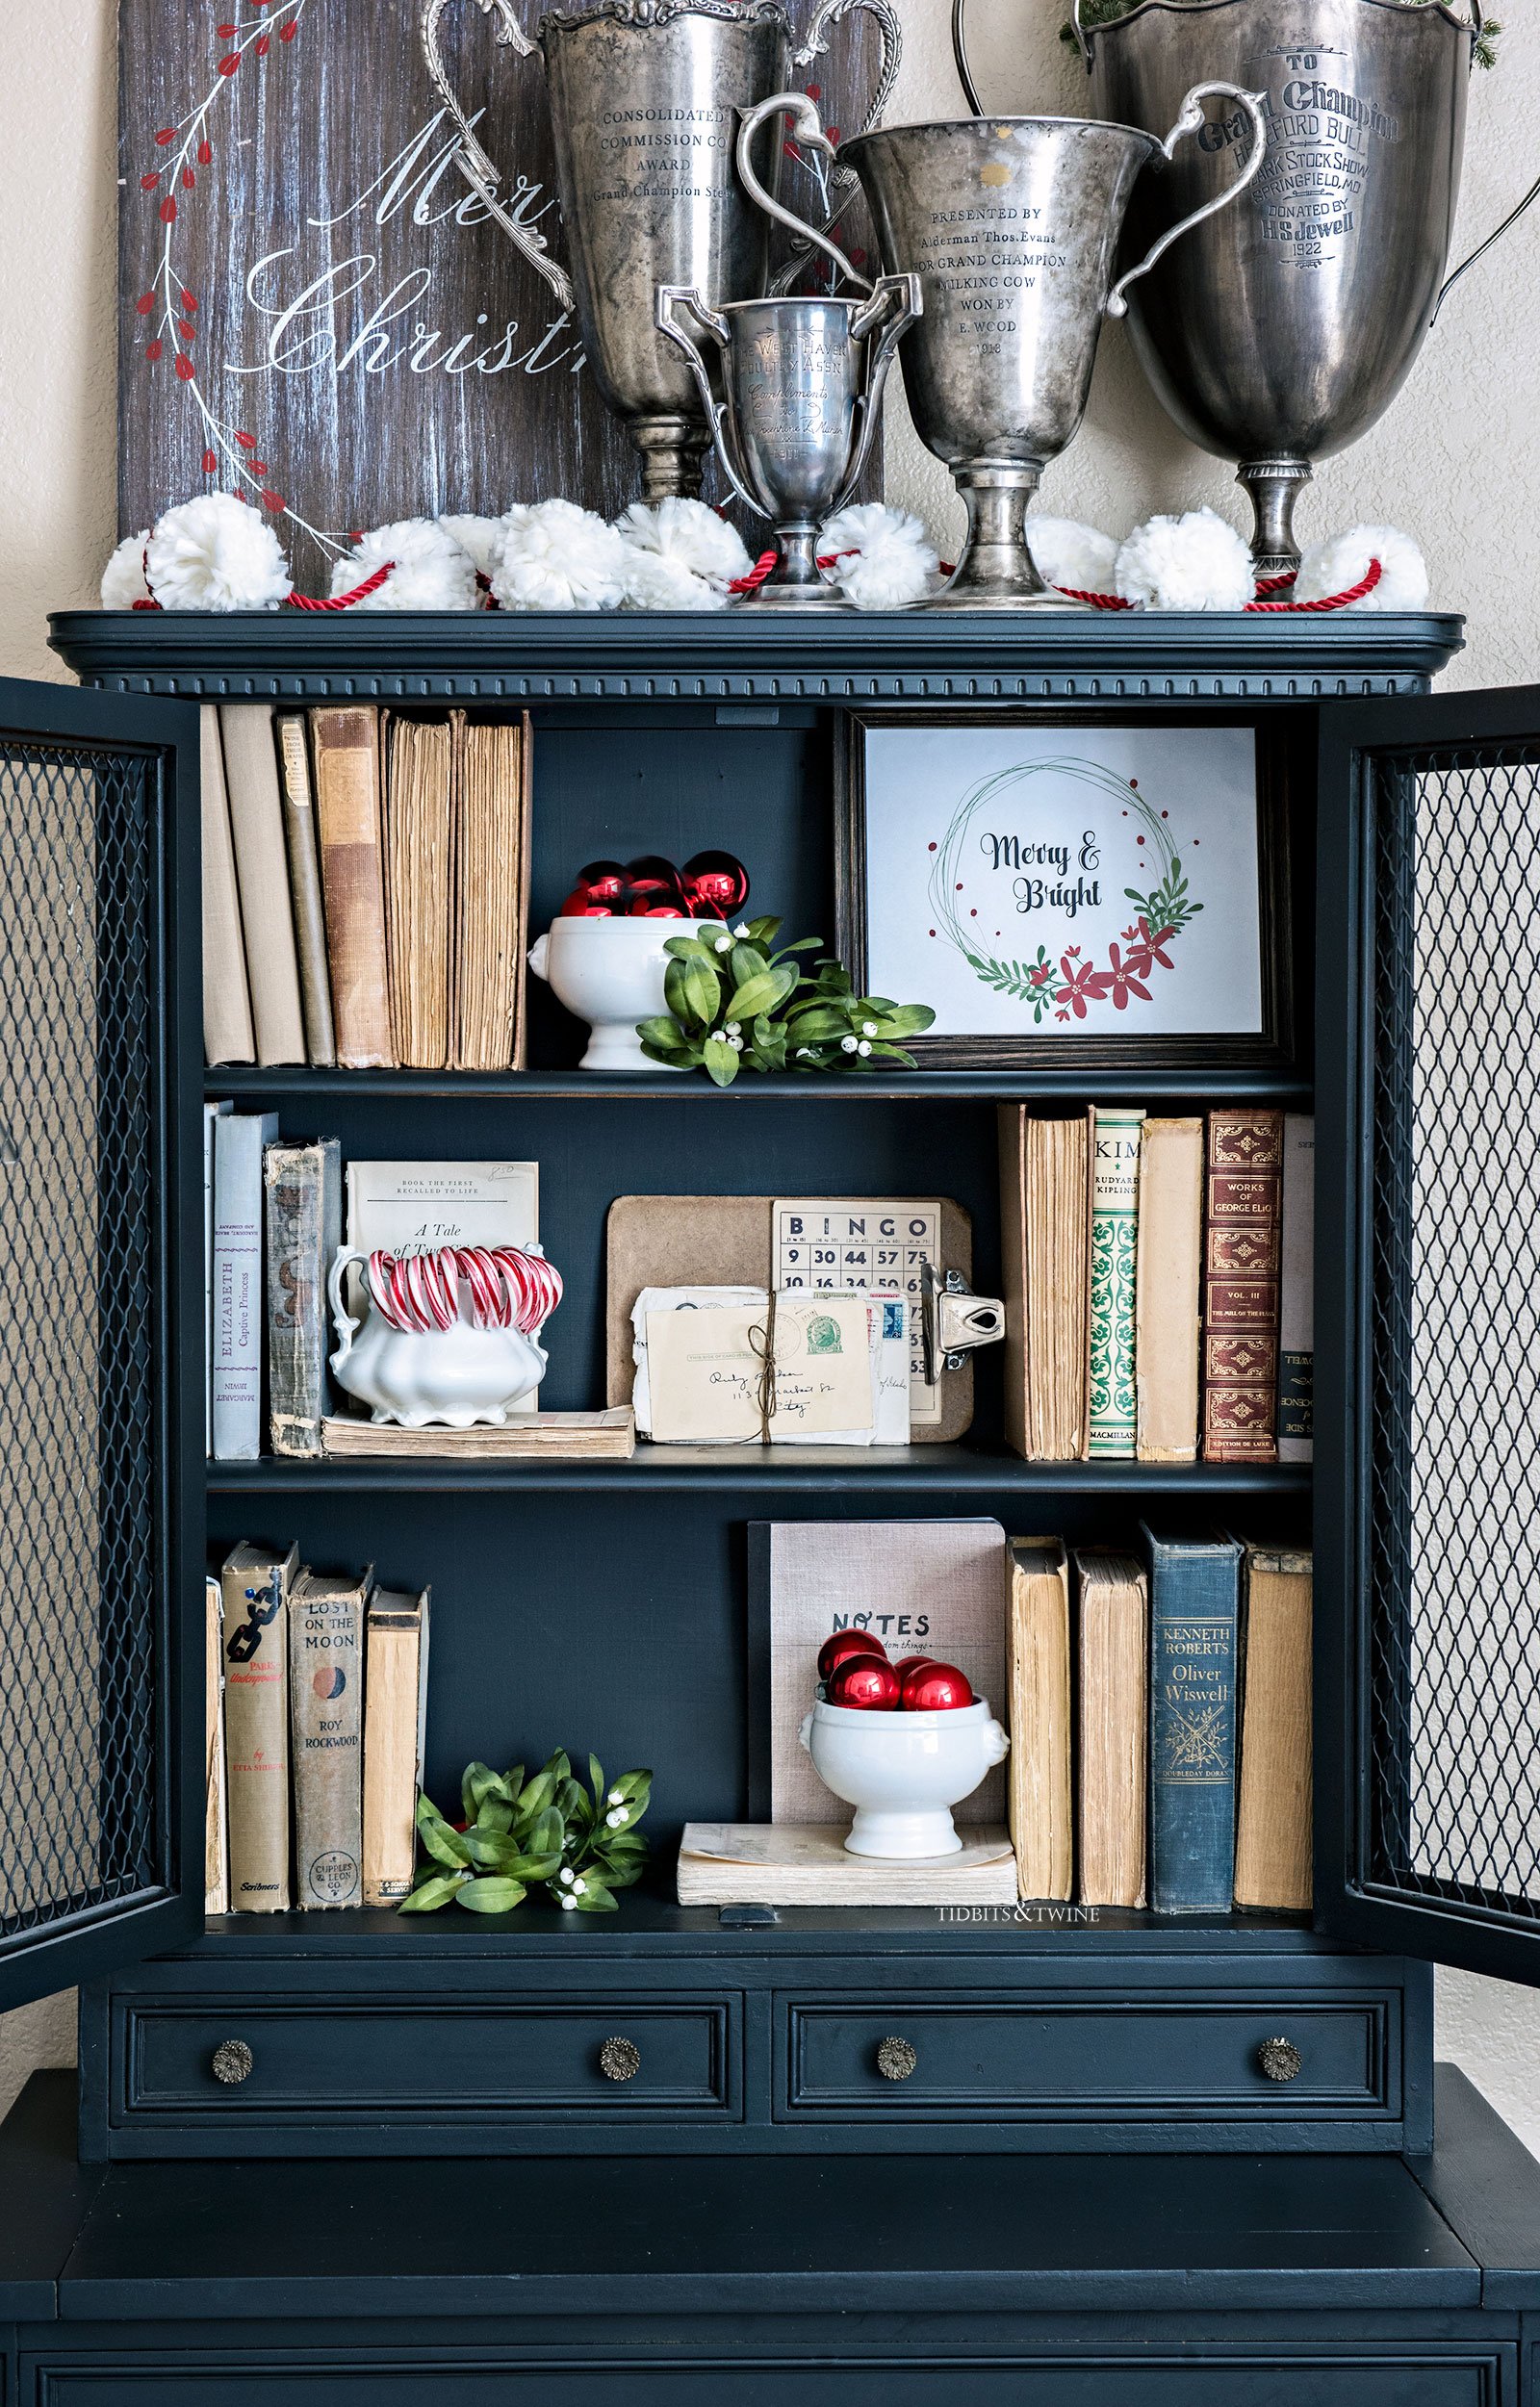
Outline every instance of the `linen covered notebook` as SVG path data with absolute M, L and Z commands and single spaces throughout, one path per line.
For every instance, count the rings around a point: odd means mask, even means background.
M 998 1522 L 984 1520 L 749 1524 L 749 1819 L 803 1825 L 850 1822 L 851 1808 L 822 1784 L 798 1738 L 799 1725 L 817 1698 L 817 1652 L 828 1635 L 852 1626 L 880 1635 L 891 1660 L 925 1652 L 957 1666 L 1003 1722 L 1008 1714 L 1004 1681 L 1008 1570 L 1005 1534 Z M 958 1824 L 1005 1824 L 1006 1774 L 998 1767 L 953 1812 Z

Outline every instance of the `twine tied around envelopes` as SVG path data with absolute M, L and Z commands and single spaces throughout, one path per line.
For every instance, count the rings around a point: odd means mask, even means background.
M 757 1385 L 757 1399 L 760 1421 L 760 1444 L 767 1447 L 772 1443 L 771 1422 L 776 1408 L 777 1393 L 777 1368 L 775 1354 L 775 1339 L 777 1313 L 777 1291 L 773 1285 L 768 1288 L 766 1323 L 762 1328 L 751 1327 L 748 1333 L 748 1342 L 761 1367 Z

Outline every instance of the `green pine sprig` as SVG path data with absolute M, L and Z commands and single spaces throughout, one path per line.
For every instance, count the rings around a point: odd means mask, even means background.
M 560 1750 L 526 1782 L 522 1765 L 501 1774 L 475 1760 L 462 1774 L 462 1827 L 454 1826 L 423 1792 L 415 1813 L 418 1835 L 429 1860 L 419 1868 L 400 1912 L 430 1912 L 452 1901 L 473 1911 L 500 1914 L 522 1905 L 530 1886 L 543 1886 L 549 1899 L 568 1909 L 589 1912 L 617 1911 L 615 1891 L 632 1885 L 640 1876 L 649 1842 L 636 1829 L 650 1803 L 652 1771 L 633 1770 L 607 1786 L 602 1767 L 591 1754 L 588 1763 L 591 1795 L 572 1774 L 569 1756 Z
M 740 934 L 728 928 L 666 940 L 665 1012 L 636 1024 L 647 1057 L 678 1068 L 704 1068 L 718 1087 L 730 1086 L 743 1066 L 758 1071 L 869 1071 L 891 1066 L 914 1068 L 914 1059 L 898 1040 L 929 1029 L 936 1013 L 924 1005 L 899 1005 L 881 997 L 857 995 L 848 972 L 834 960 L 820 960 L 809 975 L 794 957 L 817 951 L 823 939 L 811 936 L 773 951 L 782 921 L 766 915 L 746 924 Z

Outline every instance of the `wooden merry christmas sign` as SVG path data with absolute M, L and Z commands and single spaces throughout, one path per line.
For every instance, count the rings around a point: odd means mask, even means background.
M 121 0 L 119 509 L 125 534 L 201 490 L 236 491 L 272 517 L 302 589 L 323 591 L 328 564 L 355 529 L 437 510 L 500 512 L 514 500 L 563 495 L 612 515 L 640 489 L 635 457 L 586 371 L 577 327 L 460 176 L 453 129 L 434 96 L 419 48 L 417 0 Z M 542 66 L 497 48 L 481 11 L 467 4 L 445 20 L 446 62 L 526 218 L 542 218 L 561 253 Z M 844 75 L 869 91 L 871 70 L 845 36 L 826 113 L 836 116 Z

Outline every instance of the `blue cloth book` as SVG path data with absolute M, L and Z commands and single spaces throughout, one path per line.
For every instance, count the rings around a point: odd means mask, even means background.
M 1240 1569 L 1243 1549 L 1218 1532 L 1195 1539 L 1160 1534 L 1144 1528 L 1150 1570 L 1150 1904 L 1156 1911 L 1230 1911 L 1233 1898 Z

